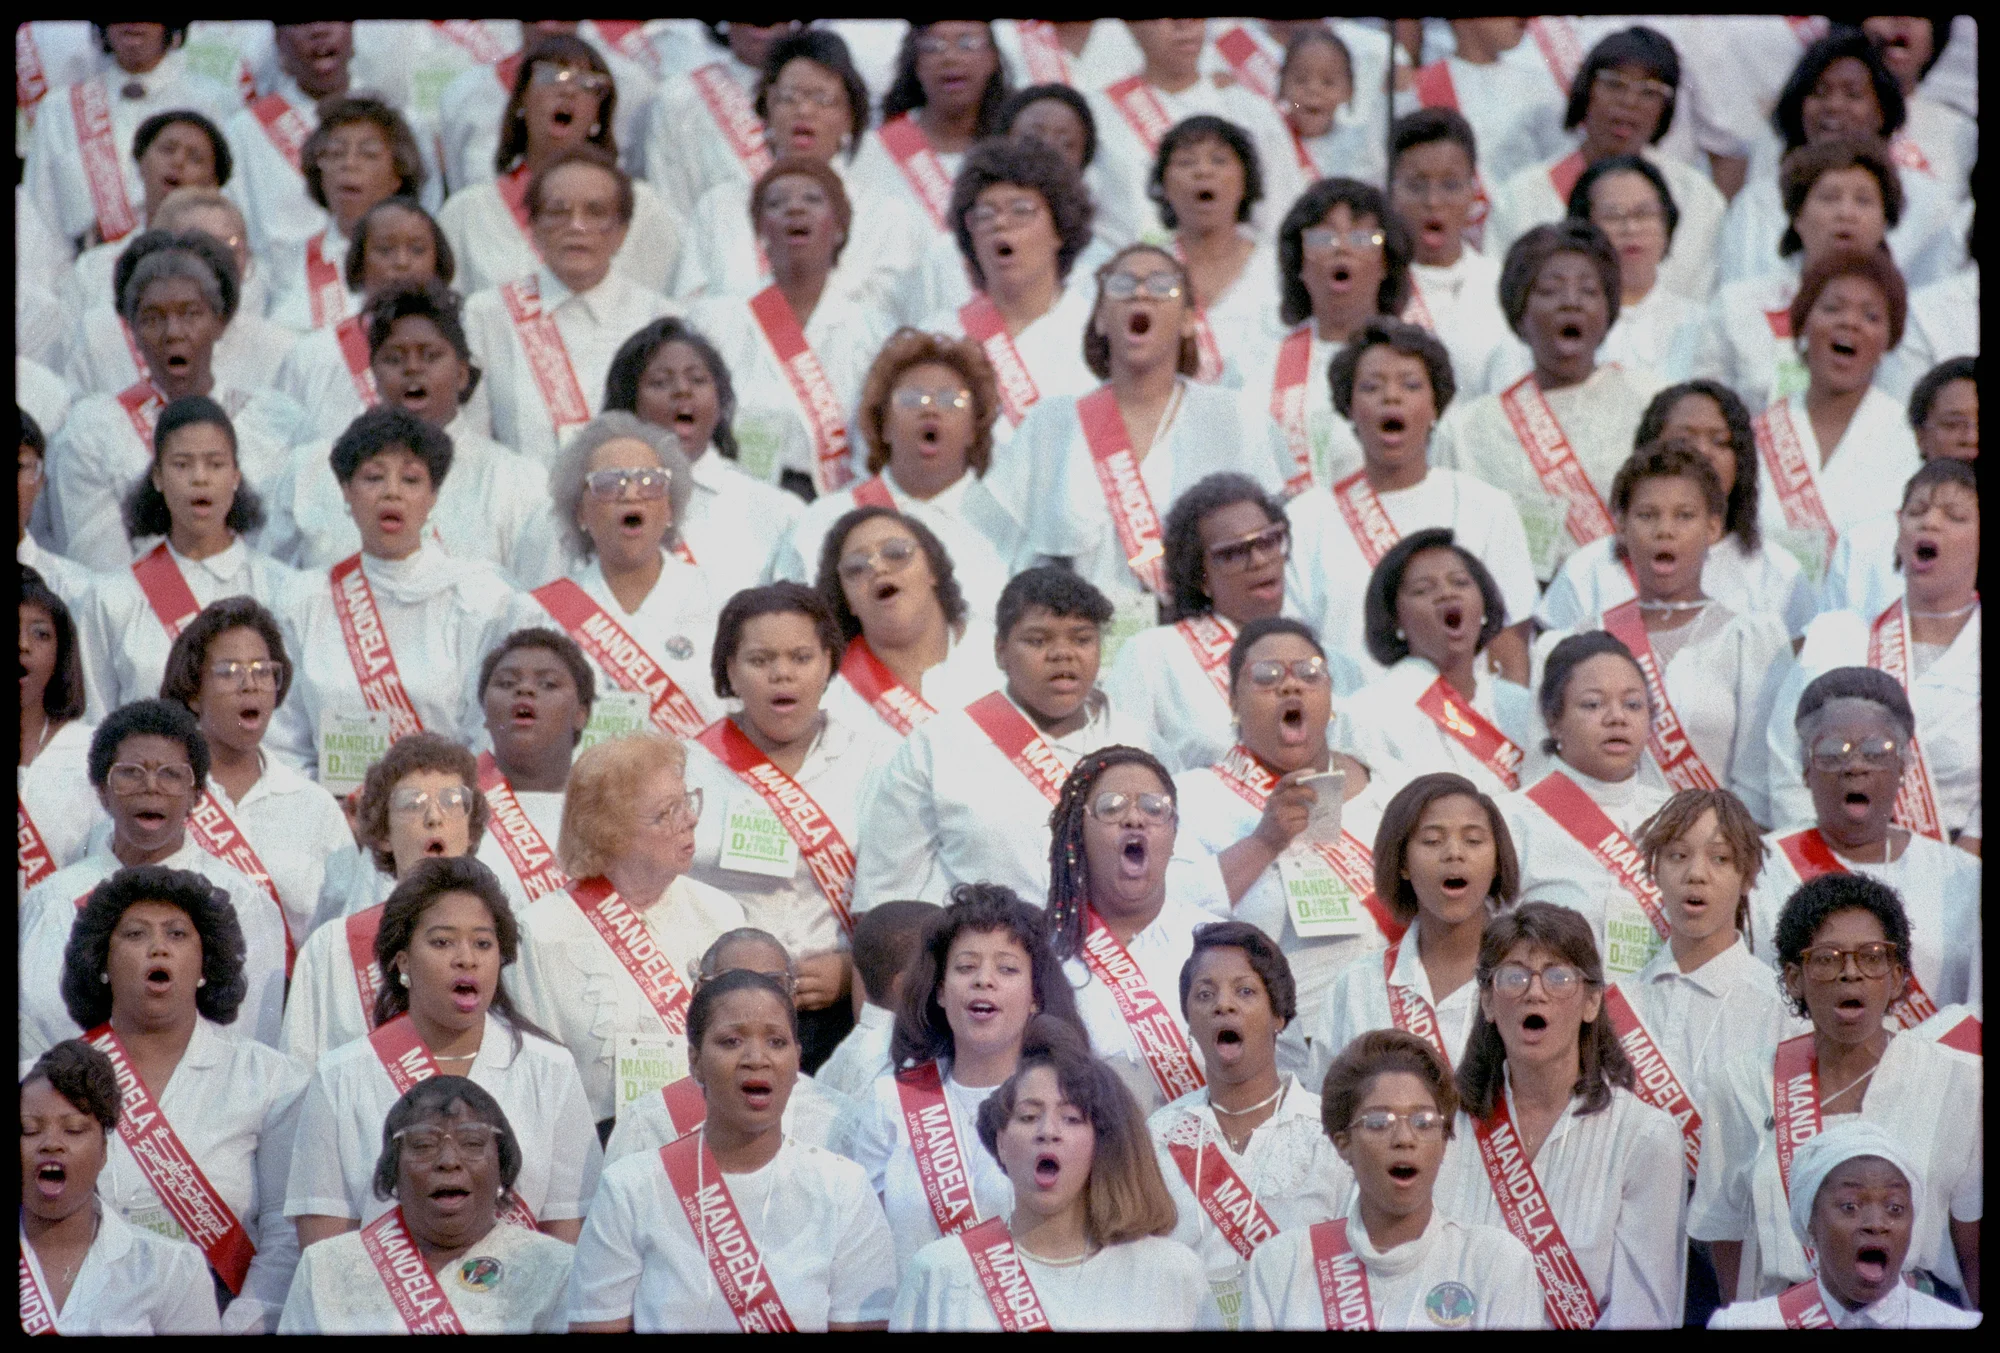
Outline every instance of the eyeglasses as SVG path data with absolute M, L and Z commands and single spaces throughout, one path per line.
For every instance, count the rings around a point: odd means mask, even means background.
M 401 1142 L 403 1151 L 411 1161 L 422 1164 L 429 1164 L 437 1159 L 447 1141 L 451 1141 L 461 1156 L 475 1159 L 482 1158 L 495 1148 L 500 1136 L 499 1130 L 490 1124 L 470 1122 L 460 1124 L 449 1130 L 426 1127 L 411 1127 L 400 1130 L 392 1136 Z
M 580 70 L 550 62 L 537 61 L 531 68 L 531 84 L 543 87 L 573 86 L 590 95 L 601 95 L 612 89 L 612 77 L 595 71 Z
M 252 689 L 275 689 L 282 683 L 286 669 L 286 663 L 275 660 L 218 660 L 209 666 L 207 673 L 219 682 Z
M 1163 793 L 1141 793 L 1136 796 L 1118 791 L 1106 791 L 1097 795 L 1088 808 L 1090 815 L 1102 822 L 1117 822 L 1134 803 L 1149 825 L 1162 825 L 1172 821 L 1176 815 L 1174 800 L 1170 795 Z
M 671 471 L 665 467 L 633 469 L 623 468 L 608 468 L 590 472 L 584 480 L 591 495 L 601 499 L 614 500 L 625 496 L 628 489 L 639 500 L 658 500 L 668 495 L 672 477 Z
M 140 309 L 133 321 L 133 327 L 137 332 L 149 335 L 156 335 L 164 332 L 172 320 L 178 320 L 185 326 L 195 326 L 203 320 L 214 317 L 215 313 L 205 302 L 191 302 L 168 309 L 163 307 L 148 307 Z
M 538 209 L 535 219 L 537 223 L 555 227 L 572 222 L 580 228 L 593 233 L 608 232 L 618 220 L 616 205 L 599 202 L 587 202 L 575 205 L 557 202 L 545 202 Z
M 349 160 L 365 165 L 379 165 L 390 160 L 392 155 L 377 135 L 366 135 L 351 141 L 332 141 L 321 148 L 316 157 L 316 163 L 323 168 Z
M 1240 569 L 1250 567 L 1258 553 L 1276 554 L 1283 558 L 1289 554 L 1289 528 L 1287 523 L 1276 523 L 1258 532 L 1233 540 L 1218 543 L 1207 548 L 1207 555 L 1212 560 L 1233 569 Z
M 1475 186 L 1474 180 L 1455 177 L 1438 179 L 1417 177 L 1395 179 L 1392 183 L 1392 190 L 1395 194 L 1419 201 L 1458 197 L 1472 192 Z
M 462 816 L 469 814 L 473 800 L 473 790 L 463 785 L 456 785 L 434 792 L 429 790 L 406 787 L 393 790 L 389 799 L 389 808 L 392 815 L 400 817 L 417 817 L 426 815 L 434 804 L 443 815 Z
M 1655 224 L 1664 220 L 1664 213 L 1657 203 L 1637 206 L 1627 209 L 1594 209 L 1591 213 L 1591 219 L 1603 229 L 1630 224 Z
M 1302 235 L 1303 247 L 1311 251 L 1321 251 L 1333 249 L 1343 244 L 1356 251 L 1382 247 L 1386 237 L 1383 231 L 1354 228 L 1343 232 L 1329 228 L 1316 227 L 1305 230 Z
M 1416 1135 L 1437 1135 L 1443 1132 L 1446 1120 L 1442 1113 L 1434 1109 L 1421 1109 L 1401 1114 L 1385 1109 L 1372 1109 L 1358 1113 L 1350 1122 L 1349 1131 L 1357 1129 L 1374 1136 L 1387 1135 L 1399 1123 L 1405 1123 Z
M 151 791 L 178 795 L 192 792 L 196 781 L 192 767 L 185 763 L 174 763 L 150 768 L 137 763 L 114 763 L 107 772 L 106 783 L 113 793 L 124 797 Z
M 1877 940 L 1847 950 L 1830 945 L 1810 947 L 1802 952 L 1799 963 L 1810 980 L 1830 983 L 1844 976 L 1848 958 L 1852 958 L 1859 973 L 1865 978 L 1880 978 L 1886 976 L 1897 956 L 1895 945 Z
M 1565 997 L 1578 990 L 1584 982 L 1582 974 L 1574 967 L 1560 963 L 1548 965 L 1537 972 L 1521 964 L 1509 963 L 1501 966 L 1493 972 L 1491 980 L 1493 989 L 1506 996 L 1517 997 L 1525 994 L 1536 977 L 1540 978 L 1545 993 L 1552 998 Z
M 841 577 L 851 579 L 858 578 L 869 572 L 879 558 L 886 572 L 896 572 L 907 566 L 916 555 L 920 546 L 910 537 L 897 536 L 889 538 L 873 549 L 853 551 L 842 557 L 837 568 Z
M 1289 674 L 1304 685 L 1317 686 L 1329 680 L 1326 659 L 1317 655 L 1310 658 L 1295 660 L 1289 663 L 1276 659 L 1257 660 L 1246 665 L 1243 670 L 1253 685 L 1262 688 L 1275 687 Z
M 970 230 L 979 231 L 992 228 L 1002 220 L 1015 225 L 1025 224 L 1042 214 L 1043 206 L 1039 199 L 1030 195 L 1010 200 L 1003 208 L 988 204 L 979 204 L 965 212 L 965 220 Z
M 771 90 L 767 97 L 767 105 L 773 108 L 804 106 L 820 109 L 832 108 L 844 102 L 844 94 L 829 90 L 788 88 Z
M 970 393 L 962 388 L 949 388 L 921 389 L 913 387 L 904 387 L 896 390 L 892 397 L 892 402 L 896 408 L 912 411 L 931 408 L 947 408 L 963 410 L 970 406 Z
M 1977 430 L 1977 419 L 1963 414 L 1952 413 L 1935 415 L 1926 421 L 1926 430 L 1953 437 L 1960 437 Z
M 922 55 L 939 55 L 951 50 L 956 50 L 962 53 L 974 53 L 990 50 L 992 46 L 991 38 L 982 33 L 964 33 L 953 39 L 928 34 L 915 39 L 915 49 Z
M 1674 95 L 1673 87 L 1658 79 L 1647 77 L 1629 77 L 1615 70 L 1604 69 L 1597 72 L 1593 84 L 1594 89 L 1614 97 L 1634 97 L 1664 103 Z
M 692 826 L 699 821 L 704 804 L 703 791 L 698 788 L 686 792 L 651 818 L 650 825 L 657 827 L 665 825 L 680 827 Z
M 1824 771 L 1835 771 L 1857 763 L 1872 769 L 1886 769 L 1900 762 L 1900 744 L 1893 738 L 1885 736 L 1850 742 L 1834 735 L 1829 735 L 1815 741 L 1809 751 L 1813 768 Z
M 1105 277 L 1102 286 L 1104 295 L 1115 300 L 1130 300 L 1142 293 L 1150 298 L 1164 300 L 1178 298 L 1183 292 L 1181 282 L 1175 274 L 1165 271 L 1151 273 L 1142 278 L 1124 271 L 1116 271 Z

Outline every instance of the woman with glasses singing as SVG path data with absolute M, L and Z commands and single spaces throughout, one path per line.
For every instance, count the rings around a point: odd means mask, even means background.
M 1188 805 L 1170 876 L 1175 895 L 1214 914 L 1252 923 L 1279 942 L 1299 986 L 1302 1008 L 1313 1010 L 1326 986 L 1353 955 L 1379 947 L 1396 927 L 1374 897 L 1369 846 L 1394 768 L 1373 767 L 1328 746 L 1333 691 L 1326 655 L 1308 626 L 1294 619 L 1266 615 L 1245 623 L 1228 652 L 1226 671 L 1236 741 L 1209 765 L 1178 774 L 1175 786 Z M 1286 1041 L 1287 1066 L 1293 1065 L 1305 1031 L 1295 1026 Z
M 561 1240 L 502 1221 L 500 1214 L 524 1168 L 523 1147 L 500 1104 L 481 1086 L 458 1074 L 442 1074 L 416 1084 L 397 1100 L 385 1118 L 371 1186 L 376 1196 L 396 1204 L 362 1231 L 340 1233 L 303 1253 L 277 1329 L 284 1334 L 396 1335 L 409 1333 L 525 1334 L 565 1332 L 564 1300 L 575 1250 Z
M 523 1165 L 505 1219 L 574 1242 L 601 1170 L 602 1152 L 575 1062 L 568 1051 L 520 1014 L 503 981 L 502 969 L 519 959 L 520 930 L 492 872 L 472 859 L 420 861 L 385 904 L 373 949 L 379 989 L 374 998 L 375 1030 L 322 1056 L 301 1110 L 285 1210 L 297 1225 L 301 1247 L 366 1226 L 392 1210 L 388 1200 L 372 1188 L 381 1148 L 381 1123 L 411 1085 L 438 1075 L 466 1076 L 493 1094 L 519 1137 Z
M 1341 1051 L 1324 1078 L 1319 1125 L 1352 1172 L 1356 1187 L 1351 1205 L 1309 1228 L 1291 1229 L 1258 1249 L 1246 1271 L 1247 1328 L 1262 1330 L 1359 1330 L 1522 1329 L 1542 1326 L 1533 1257 L 1518 1239 L 1497 1225 L 1464 1223 L 1436 1208 L 1433 1195 L 1460 1104 L 1448 1064 L 1428 1040 L 1398 1028 L 1365 1031 Z
M 952 180 L 974 141 L 1000 132 L 1000 111 L 1011 90 L 989 23 L 976 20 L 935 20 L 909 23 L 897 57 L 895 79 L 881 99 L 882 124 L 855 156 L 853 172 L 859 195 L 896 198 L 938 232 L 952 229 L 947 215 Z
M 1527 901 L 1488 922 L 1478 957 L 1479 1011 L 1454 1076 L 1460 1106 L 1433 1199 L 1443 1214 L 1473 1225 L 1505 1227 L 1533 1251 L 1546 1323 L 1558 1329 L 1673 1328 L 1682 1319 L 1685 1195 L 1681 1137 L 1671 1116 L 1636 1097 L 1634 1070 L 1605 1012 L 1606 974 L 1587 922 L 1568 907 Z
M 1804 1142 L 1852 1115 L 1887 1130 L 1918 1169 L 1923 1187 L 1904 1269 L 1941 1298 L 1977 1310 L 1982 1163 L 1982 1066 L 1979 1055 L 1895 1029 L 1895 1006 L 1909 998 L 1914 927 L 1897 892 L 1877 879 L 1841 872 L 1814 878 L 1791 893 L 1776 921 L 1770 950 L 1792 1011 L 1813 1024 L 1810 1033 L 1745 1049 L 1728 1063 L 1708 1121 L 1689 1223 L 1690 1236 L 1711 1243 L 1724 1302 L 1771 1297 L 1813 1278 L 1811 1262 L 1792 1226 Z
M 687 750 L 679 741 L 647 731 L 611 739 L 586 750 L 570 773 L 557 852 L 569 885 L 529 906 L 523 917 L 522 1007 L 574 1055 L 601 1141 L 607 1138 L 618 1114 L 687 1074 L 686 1004 L 702 952 L 721 934 L 743 924 L 744 911 L 733 898 L 688 876 L 705 795 L 685 784 Z

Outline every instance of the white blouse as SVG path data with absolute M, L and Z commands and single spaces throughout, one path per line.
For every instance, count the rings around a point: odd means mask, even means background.
M 667 81 L 648 109 L 643 149 L 644 176 L 664 202 L 685 219 L 691 219 L 703 194 L 718 184 L 733 184 L 746 199 L 752 177 L 691 78 Z M 712 67 L 740 90 L 746 105 L 752 105 L 762 69 L 741 63 L 726 46 L 710 47 L 694 69 Z
M 361 291 L 347 287 L 345 263 L 352 241 L 340 233 L 338 222 L 328 219 L 323 230 L 291 246 L 277 259 L 266 314 L 272 323 L 302 335 L 320 329 L 332 329 L 341 321 L 360 312 L 366 298 Z M 313 314 L 313 286 L 307 270 L 313 241 L 317 241 L 321 259 L 333 268 L 343 284 L 329 290 L 317 323 Z
M 1003 678 L 993 660 L 995 641 L 991 625 L 981 618 L 968 618 L 963 636 L 950 637 L 946 658 L 924 672 L 914 692 L 937 711 L 958 709 L 993 688 Z M 837 670 L 822 700 L 822 706 L 835 718 L 872 744 L 874 757 L 878 764 L 891 756 L 905 734 L 884 718 Z
M 251 251 L 260 258 L 274 262 L 301 249 L 306 240 L 328 226 L 330 213 L 309 198 L 302 169 L 293 165 L 253 110 L 246 106 L 233 113 L 223 127 L 235 156 L 235 171 L 225 191 L 242 208 L 248 227 Z M 281 72 L 264 94 L 283 99 L 289 111 L 303 121 L 308 134 L 319 123 L 317 103 L 291 76 Z
M 1544 901 L 1571 908 L 1590 922 L 1594 940 L 1610 976 L 1641 970 L 1663 943 L 1640 905 L 1586 846 L 1526 795 L 1533 785 L 1524 779 L 1523 790 L 1500 799 L 1521 867 L 1521 901 Z M 1645 782 L 1638 773 L 1622 782 L 1600 781 L 1560 761 L 1549 773 L 1566 775 L 1628 837 L 1671 796 L 1665 789 Z
M 506 832 L 497 815 L 489 821 L 473 856 L 494 873 L 517 921 L 524 921 L 533 898 L 528 895 L 527 883 L 501 844 Z M 559 837 L 566 796 L 565 792 L 529 791 L 513 789 L 514 797 L 529 825 L 539 834 L 552 858 Z M 523 854 L 531 876 L 538 874 L 549 861 L 543 855 L 529 851 Z
M 1176 625 L 1169 624 L 1141 630 L 1120 646 L 1117 657 L 1102 678 L 1103 686 L 1123 712 L 1147 729 L 1149 743 L 1171 772 L 1206 766 L 1219 759 L 1235 743 L 1234 714 L 1228 698 L 1204 670 L 1192 646 Z M 1209 612 L 1209 616 L 1234 639 L 1237 627 L 1226 618 Z M 1227 682 L 1226 664 L 1217 673 Z
M 1241 388 L 1246 378 L 1244 358 L 1266 342 L 1279 310 L 1280 296 L 1276 247 L 1262 242 L 1249 254 L 1233 282 L 1216 296 L 1202 299 L 1200 312 L 1207 322 L 1223 365 L 1215 382 L 1227 388 Z
M 214 1284 L 202 1252 L 189 1242 L 171 1240 L 129 1224 L 110 1209 L 101 1209 L 97 1234 L 84 1257 L 52 1331 L 61 1335 L 220 1334 Z M 33 1272 L 35 1285 L 45 1294 L 50 1289 L 42 1263 L 23 1233 L 20 1247 L 21 1263 Z
M 1705 316 L 1705 297 L 1697 301 L 1657 283 L 1640 301 L 1623 303 L 1599 353 L 1601 361 L 1649 371 L 1666 383 L 1689 379 Z
M 1394 967 L 1388 971 L 1385 951 L 1364 952 L 1336 975 L 1322 1002 L 1309 1011 L 1301 1008 L 1311 1055 L 1304 1080 L 1321 1084 L 1334 1059 L 1358 1036 L 1372 1030 L 1395 1028 L 1388 991 L 1391 983 L 1423 1001 L 1432 1011 L 1451 1066 L 1461 1061 L 1478 1011 L 1478 982 L 1471 979 L 1438 1000 L 1422 958 L 1414 920 L 1396 952 Z
M 209 789 L 252 847 L 278 892 L 293 941 L 304 944 L 321 898 L 329 858 L 353 847 L 353 835 L 338 801 L 326 790 L 272 756 L 262 760 L 262 772 L 241 801 L 232 801 L 226 788 L 211 777 Z
M 638 984 L 567 891 L 549 894 L 527 909 L 522 922 L 521 971 L 515 984 L 523 1014 L 551 1033 L 575 1057 L 593 1119 L 600 1122 L 687 1073 L 686 1036 L 670 1032 Z M 682 984 L 692 990 L 701 953 L 723 932 L 745 925 L 744 911 L 733 898 L 688 876 L 677 877 L 657 903 L 637 912 L 649 935 L 668 959 Z
M 558 1239 L 499 1221 L 444 1272 L 432 1277 L 467 1334 L 560 1334 L 568 1331 L 564 1300 L 574 1256 L 574 1247 Z M 303 1253 L 277 1332 L 288 1334 L 403 1335 L 409 1331 L 358 1232 L 346 1232 L 313 1244 Z
M 370 1020 L 363 1010 L 343 915 L 317 925 L 298 949 L 283 1018 L 280 1047 L 292 1060 L 311 1071 L 325 1054 L 365 1036 L 370 1030 Z M 371 969 L 375 967 L 372 946 L 366 957 Z
M 1789 308 L 1796 295 L 1801 273 L 1798 255 L 1768 270 L 1722 285 L 1709 301 L 1691 365 L 1692 377 L 1717 380 L 1736 392 L 1753 414 L 1770 402 L 1788 398 L 1804 390 L 1810 379 L 1790 331 Z
M 892 1248 L 888 1225 L 860 1167 L 829 1152 L 787 1140 L 770 1163 L 753 1172 L 720 1175 L 762 1263 L 761 1274 L 800 1332 L 824 1332 L 832 1325 L 885 1320 L 892 1297 Z M 624 1158 L 607 1170 L 578 1244 L 567 1303 L 572 1324 L 631 1318 L 635 1332 L 735 1333 L 740 1326 L 718 1287 L 703 1249 L 710 1237 L 696 1235 L 656 1152 Z M 780 1198 L 784 1204 L 773 1219 L 771 1204 Z
M 1143 1111 L 1150 1115 L 1168 1102 L 1152 1072 L 1139 1041 L 1126 1022 L 1108 988 L 1077 955 L 1063 965 L 1094 1053 L 1119 1076 Z M 1181 969 L 1192 954 L 1194 929 L 1215 919 L 1209 911 L 1170 894 L 1158 914 L 1123 946 L 1188 1043 L 1195 1066 L 1201 1065 L 1201 1051 L 1188 1034 L 1186 1018 L 1179 999 Z
M 50 738 L 30 765 L 17 768 L 18 808 L 27 812 L 49 855 L 50 865 L 59 870 L 83 858 L 96 828 L 110 820 L 87 777 L 87 757 L 94 726 L 80 719 L 66 721 Z M 17 866 L 17 897 L 27 892 L 25 877 Z
M 1323 488 L 1341 481 L 1363 465 L 1363 453 L 1350 421 L 1334 411 L 1327 374 L 1334 356 L 1346 345 L 1322 338 L 1313 326 L 1304 389 L 1303 422 L 1309 449 L 1313 485 Z M 1244 426 L 1263 437 L 1268 429 L 1277 429 L 1277 453 L 1286 479 L 1297 470 L 1293 450 L 1272 414 L 1279 354 L 1290 329 L 1280 323 L 1274 313 L 1265 332 L 1256 340 L 1257 350 L 1241 358 L 1245 378 L 1238 394 Z
M 800 1144 L 840 1154 L 837 1129 L 850 1112 L 850 1098 L 810 1075 L 800 1071 L 782 1115 L 781 1126 L 786 1138 Z M 623 1107 L 604 1149 L 607 1167 L 630 1155 L 652 1152 L 684 1135 L 675 1123 L 662 1093 L 649 1093 Z
M 355 419 L 373 405 L 362 398 L 341 348 L 336 326 L 301 334 L 285 353 L 268 383 L 303 409 L 301 436 L 317 439 L 337 439 Z M 485 409 L 486 393 L 483 379 L 475 397 Z M 491 415 L 482 411 L 479 422 L 489 421 Z
M 1876 1302 L 1856 1311 L 1843 1307 L 1820 1281 L 1817 1298 L 1836 1329 L 1970 1329 L 1983 1322 L 1980 1312 L 1962 1310 L 1905 1284 L 1898 1284 Z M 1741 1301 L 1713 1313 L 1706 1327 L 1713 1330 L 1789 1329 L 1777 1295 L 1753 1301 Z
M 87 566 L 42 546 L 33 533 L 24 533 L 17 542 L 16 553 L 17 564 L 34 569 L 40 573 L 45 583 L 71 611 L 73 623 L 88 599 L 97 579 L 96 572 Z
M 1569 151 L 1574 139 L 1562 129 L 1566 99 L 1532 38 L 1525 38 L 1490 63 L 1476 64 L 1453 54 L 1442 58 L 1460 111 L 1475 131 L 1480 171 L 1490 186 L 1503 183 L 1515 174 Z M 1395 109 L 1399 117 L 1415 110 L 1420 101 L 1414 89 L 1396 92 Z M 1565 214 L 1559 210 L 1551 220 Z M 1379 88 L 1368 91 L 1379 96 Z
M 1746 551 L 1737 537 L 1731 534 L 1707 551 L 1701 576 L 1702 592 L 1738 615 L 1756 612 L 1778 615 L 1792 637 L 1800 636 L 1820 609 L 1811 584 L 1795 556 L 1764 538 L 1754 551 Z M 1572 552 L 1535 606 L 1535 618 L 1544 630 L 1571 630 L 1581 628 L 1586 617 L 1597 616 L 1637 596 L 1631 573 L 1615 552 L 1616 537 L 1604 537 Z M 1849 537 L 1843 533 L 1841 549 Z
M 876 1079 L 891 1071 L 890 1050 L 895 1020 L 894 1011 L 870 1000 L 857 1014 L 856 1023 L 814 1075 L 813 1084 L 849 1099 L 861 1099 L 869 1094 Z
M 1877 388 L 1868 388 L 1831 455 L 1822 450 L 1807 411 L 1804 390 L 1784 402 L 1813 484 L 1836 534 L 1883 511 L 1887 496 L 1900 494 L 1901 488 L 1922 464 L 1904 409 Z M 1774 542 L 1783 545 L 1793 536 L 1767 460 L 1759 454 L 1759 526 Z
M 1885 357 L 1875 383 L 1894 399 L 1906 402 L 1918 381 L 1937 364 L 1956 356 L 1978 355 L 1981 346 L 1979 269 L 1969 265 L 1940 280 L 1911 292 L 1903 341 Z
M 1511 787 L 1414 703 L 1439 679 L 1438 669 L 1426 659 L 1412 654 L 1396 663 L 1348 699 L 1336 732 L 1344 736 L 1342 747 L 1367 764 L 1400 777 L 1399 784 L 1422 774 L 1445 771 L 1465 776 L 1489 796 L 1507 793 Z M 1538 718 L 1533 692 L 1516 683 L 1477 669 L 1484 664 L 1475 662 L 1475 690 L 1469 705 L 1525 754 L 1524 766 L 1531 763 Z
M 798 496 L 751 475 L 738 463 L 710 450 L 692 462 L 692 490 L 679 525 L 681 539 L 709 577 L 714 594 L 721 600 L 765 580 L 767 564 L 792 531 L 806 506 Z
M 1059 1331 L 1180 1331 L 1223 1328 L 1198 1255 L 1181 1243 L 1161 1236 L 1147 1236 L 1102 1248 L 1081 1263 L 1047 1264 L 1016 1248 L 1024 1276 L 1029 1280 L 1052 1329 Z M 1001 1327 L 959 1236 L 934 1240 L 914 1256 L 904 1268 L 888 1328 L 893 1332 L 999 1332 Z
M 491 1094 L 503 1110 L 520 1146 L 522 1167 L 513 1189 L 540 1223 L 583 1217 L 602 1169 L 602 1153 L 574 1060 L 561 1045 L 512 1029 L 504 1019 L 488 1011 L 481 1044 L 465 1075 Z M 400 1096 L 372 1043 L 363 1037 L 325 1054 L 314 1073 L 301 1110 L 285 1205 L 285 1216 L 319 1215 L 370 1223 L 394 1205 L 375 1196 L 371 1185 L 382 1146 L 381 1124 Z
M 1498 300 L 1500 261 L 1494 256 L 1465 245 L 1455 263 L 1438 267 L 1411 262 L 1409 272 L 1412 284 L 1431 319 L 1434 334 L 1445 346 L 1452 365 L 1456 401 L 1464 401 L 1489 392 L 1484 377 L 1495 350 L 1517 342 Z M 1324 386 L 1324 367 L 1315 365 L 1316 384 Z
M 1051 306 L 1010 339 L 1035 387 L 1037 399 L 1054 395 L 1081 396 L 1100 382 L 1084 361 L 1082 341 L 1095 304 L 1095 274 L 1115 253 L 1100 234 L 1093 234 L 1069 269 Z M 939 236 L 927 251 L 917 275 L 905 285 L 906 312 L 914 311 L 913 321 L 923 330 L 960 338 L 966 337 L 961 308 L 974 297 L 970 274 L 953 236 Z M 1003 405 L 992 428 L 996 448 L 1008 443 L 1017 427 Z
M 459 269 L 456 286 L 466 296 L 496 287 L 514 278 L 543 269 L 534 239 L 512 213 L 494 181 L 459 186 L 437 212 L 437 220 L 453 250 Z M 611 260 L 615 272 L 635 288 L 648 293 L 668 293 L 682 252 L 690 245 L 687 226 L 668 209 L 645 180 L 632 181 L 634 208 L 624 241 Z

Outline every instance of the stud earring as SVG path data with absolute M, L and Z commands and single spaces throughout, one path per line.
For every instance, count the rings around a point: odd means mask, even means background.
M 205 976 L 198 979 L 197 984 L 196 983 L 198 989 L 203 988 L 207 985 Z
M 601 134 L 602 126 L 601 122 L 594 122 L 591 126 L 588 135 L 593 138 Z
M 409 978 L 406 971 L 399 971 L 399 975 L 400 985 L 407 989 L 410 984 Z
M 100 972 L 100 983 L 103 984 L 108 985 L 109 981 L 108 972 Z

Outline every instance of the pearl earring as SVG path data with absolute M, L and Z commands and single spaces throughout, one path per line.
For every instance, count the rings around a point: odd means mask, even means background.
M 406 971 L 399 971 L 399 977 L 400 985 L 407 989 L 410 984 L 408 975 Z
M 593 138 L 599 136 L 602 130 L 602 126 L 601 122 L 594 122 L 591 126 L 588 135 Z
M 102 972 L 100 975 L 100 983 L 103 984 L 108 985 L 109 981 L 108 972 Z

